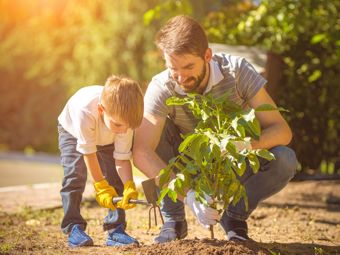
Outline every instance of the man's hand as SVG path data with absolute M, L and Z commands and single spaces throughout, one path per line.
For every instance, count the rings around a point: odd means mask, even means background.
M 187 192 L 187 195 L 184 201 L 189 207 L 192 211 L 201 225 L 205 228 L 207 229 L 211 226 L 209 225 L 214 225 L 218 222 L 220 218 L 219 214 L 217 210 L 210 207 L 207 207 L 196 200 L 195 193 L 196 192 L 191 189 Z M 206 201 L 207 199 L 208 204 L 210 204 L 214 201 L 208 196 L 206 196 Z
M 104 179 L 100 181 L 94 183 L 94 187 L 96 192 L 96 199 L 99 205 L 103 207 L 108 208 L 112 210 L 115 210 L 116 208 L 112 202 L 112 198 L 118 196 L 118 195 L 115 189 L 111 186 L 110 186 L 106 180 L 107 179 Z
M 117 207 L 125 210 L 130 209 L 136 206 L 137 205 L 129 203 L 129 200 L 132 199 L 137 199 L 138 197 L 138 193 L 134 182 L 130 180 L 131 181 L 127 181 L 124 185 L 123 199 L 117 203 Z

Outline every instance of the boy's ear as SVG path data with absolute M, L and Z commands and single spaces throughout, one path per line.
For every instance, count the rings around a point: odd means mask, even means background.
M 204 58 L 206 62 L 210 62 L 210 61 L 212 58 L 212 52 L 211 48 L 207 48 L 207 50 L 206 50 Z
M 100 103 L 98 103 L 98 110 L 99 114 L 102 114 L 104 111 L 104 106 Z

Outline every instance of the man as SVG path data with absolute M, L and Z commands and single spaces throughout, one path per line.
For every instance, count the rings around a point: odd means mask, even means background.
M 158 33 L 156 37 L 156 44 L 163 54 L 167 69 L 154 77 L 148 87 L 145 97 L 144 117 L 141 125 L 136 131 L 133 154 L 135 165 L 150 178 L 157 177 L 161 169 L 165 167 L 169 159 L 178 155 L 178 146 L 181 141 L 180 133 L 186 134 L 193 131 L 197 122 L 189 110 L 182 106 L 166 106 L 166 99 L 172 96 L 182 96 L 190 92 L 205 94 L 209 92 L 218 97 L 228 90 L 232 92 L 230 99 L 243 106 L 255 108 L 262 104 L 275 104 L 264 88 L 266 81 L 245 59 L 225 54 L 212 54 L 204 30 L 196 21 L 189 17 L 181 15 L 170 19 Z M 270 149 L 277 159 L 269 162 L 262 159 L 259 173 L 254 176 L 249 166 L 241 181 L 246 189 L 249 206 L 249 211 L 245 210 L 244 202 L 240 201 L 236 206 L 230 205 L 219 220 L 217 210 L 205 206 L 197 201 L 192 190 L 187 193 L 186 202 L 201 224 L 206 227 L 215 224 L 219 221 L 226 233 L 228 240 L 249 240 L 246 220 L 259 202 L 281 190 L 295 174 L 297 161 L 294 152 L 286 146 L 291 140 L 292 134 L 289 126 L 278 111 L 255 113 L 262 127 L 262 133 L 260 139 L 251 141 L 251 144 L 243 145 L 254 148 Z M 180 201 L 175 203 L 166 196 L 162 204 L 162 212 L 165 222 L 159 235 L 155 238 L 155 242 L 160 243 L 183 238 L 187 235 L 187 223 L 185 219 L 184 204 Z

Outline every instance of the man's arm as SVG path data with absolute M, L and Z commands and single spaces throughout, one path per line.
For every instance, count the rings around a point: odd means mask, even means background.
M 166 167 L 166 163 L 162 161 L 155 151 L 160 139 L 165 123 L 166 118 L 152 115 L 152 114 L 145 113 L 141 126 L 135 131 L 135 135 L 133 149 L 133 158 L 135 166 L 139 169 L 149 178 L 153 178 L 158 176 L 160 170 Z
M 258 141 L 252 139 L 252 148 L 257 149 L 269 149 L 275 146 L 282 145 L 287 145 L 291 141 L 292 137 L 292 133 L 290 128 L 288 124 L 282 116 L 279 111 L 265 111 L 263 112 L 256 112 L 256 115 L 260 123 L 262 130 L 260 138 Z M 276 105 L 270 95 L 266 92 L 265 88 L 261 88 L 258 92 L 254 97 L 250 99 L 248 103 L 250 107 L 255 108 L 263 104 L 269 104 L 276 107 Z

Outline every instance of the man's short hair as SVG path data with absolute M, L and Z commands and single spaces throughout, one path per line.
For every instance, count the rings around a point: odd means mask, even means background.
M 137 128 L 140 125 L 143 118 L 144 103 L 143 102 L 143 94 L 140 87 L 138 83 L 130 78 L 112 75 L 107 80 L 104 87 L 101 98 L 101 102 L 105 109 L 108 115 L 116 117 L 128 124 L 129 127 L 133 129 Z
M 165 24 L 157 34 L 155 42 L 159 49 L 164 53 L 169 55 L 176 54 L 174 55 L 183 54 L 191 54 L 199 56 L 203 58 L 208 47 L 208 40 L 204 30 L 200 24 L 192 18 L 188 16 L 184 15 L 180 15 L 172 18 Z

